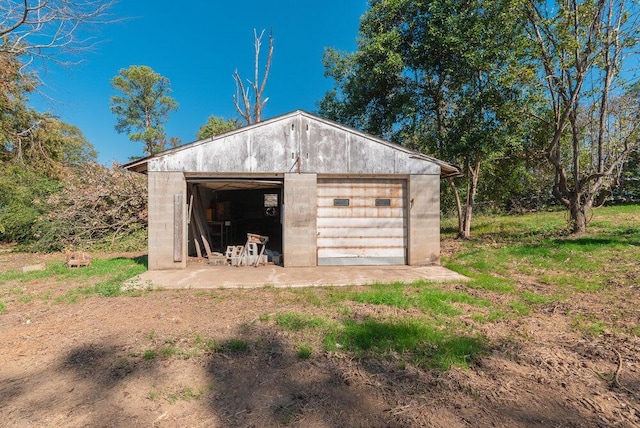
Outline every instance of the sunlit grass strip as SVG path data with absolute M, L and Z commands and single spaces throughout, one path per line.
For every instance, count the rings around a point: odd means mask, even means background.
M 361 303 L 368 303 L 378 305 L 383 305 L 405 309 L 412 307 L 418 308 L 432 314 L 452 315 L 458 315 L 461 311 L 451 304 L 457 302 L 480 306 L 489 306 L 490 302 L 462 292 L 443 290 L 435 287 L 435 285 L 424 282 L 417 282 L 412 284 L 396 283 L 392 284 L 378 284 L 370 286 L 370 290 L 352 293 L 348 299 Z M 418 293 L 410 293 L 416 289 Z
M 405 309 L 412 305 L 412 300 L 404 292 L 405 285 L 400 283 L 395 283 L 391 284 L 378 284 L 370 286 L 370 290 L 352 293 L 350 296 L 346 296 L 348 299 L 360 303 L 368 303 L 378 305 L 385 305 Z
M 624 273 L 634 271 L 635 267 L 632 261 L 640 259 L 640 228 L 632 221 L 640 216 L 640 206 L 606 208 L 596 212 L 600 220 L 593 221 L 585 236 L 573 237 L 560 234 L 533 233 L 536 229 L 531 223 L 533 216 L 492 217 L 492 221 L 475 231 L 474 240 L 463 244 L 464 250 L 444 261 L 445 266 L 471 278 L 467 286 L 502 292 L 513 292 L 519 276 L 531 277 L 540 282 L 572 292 L 593 292 L 604 289 L 611 283 L 622 285 L 630 284 L 629 276 Z M 512 223 L 513 229 L 506 228 L 504 222 Z
M 75 302 L 80 296 L 84 296 L 96 294 L 103 297 L 112 297 L 122 295 L 122 284 L 127 280 L 146 271 L 146 266 L 137 259 L 119 258 L 114 259 L 108 259 L 92 261 L 92 265 L 86 268 L 73 269 L 76 270 L 85 271 L 85 274 L 92 277 L 103 278 L 95 284 L 90 286 L 77 288 L 69 291 L 56 299 L 57 301 L 66 302 Z
M 471 336 L 459 334 L 452 330 L 442 328 L 436 325 L 411 319 L 407 319 L 395 321 L 380 321 L 370 318 L 362 321 L 350 320 L 345 320 L 340 328 L 333 330 L 325 337 L 324 344 L 328 351 L 337 351 L 342 350 L 363 353 L 369 352 L 380 353 L 396 352 L 402 354 L 409 355 L 411 360 L 418 365 L 435 368 L 442 370 L 448 370 L 452 365 L 466 367 L 478 358 L 485 349 L 485 340 L 480 336 Z
M 0 283 L 8 281 L 16 281 L 20 283 L 30 282 L 43 279 L 57 280 L 100 277 L 101 276 L 113 276 L 114 272 L 120 271 L 133 266 L 137 267 L 137 273 L 143 273 L 146 269 L 146 257 L 132 258 L 119 257 L 108 259 L 93 259 L 90 265 L 86 267 L 74 268 L 69 268 L 62 262 L 52 262 L 47 264 L 45 269 L 41 271 L 33 271 L 23 272 L 16 270 L 0 273 Z

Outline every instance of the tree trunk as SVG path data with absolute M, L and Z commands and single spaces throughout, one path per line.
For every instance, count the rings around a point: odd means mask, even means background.
M 468 167 L 469 175 L 470 175 L 469 180 L 466 202 L 464 213 L 464 220 L 462 234 L 459 235 L 459 238 L 466 239 L 470 239 L 471 235 L 470 230 L 477 189 L 480 167 L 480 161 L 476 160 L 474 165 Z
M 572 200 L 569 209 L 570 213 L 571 231 L 572 235 L 583 235 L 586 231 L 587 219 L 586 212 L 587 208 L 586 205 L 580 202 L 579 198 L 577 198 Z
M 457 215 L 458 221 L 458 235 L 459 237 L 463 236 L 464 232 L 462 212 L 462 207 L 460 198 L 459 193 L 455 184 L 452 178 L 448 178 L 448 182 L 454 196 L 456 204 Z

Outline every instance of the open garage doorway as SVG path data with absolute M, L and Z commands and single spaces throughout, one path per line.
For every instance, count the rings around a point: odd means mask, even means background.
M 212 253 L 225 254 L 229 247 L 246 245 L 248 234 L 268 237 L 265 248 L 270 260 L 279 263 L 279 257 L 282 253 L 282 218 L 283 178 L 224 178 L 196 177 L 187 179 L 187 196 L 189 203 L 189 240 L 188 251 L 190 257 L 207 256 L 207 244 Z

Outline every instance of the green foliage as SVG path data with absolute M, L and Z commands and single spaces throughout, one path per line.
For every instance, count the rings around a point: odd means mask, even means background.
M 47 213 L 49 208 L 45 201 L 52 195 L 59 191 L 61 186 L 59 182 L 44 175 L 30 168 L 26 168 L 12 163 L 8 163 L 0 167 L 0 224 L 3 228 L 0 232 L 0 240 L 20 243 L 32 241 L 36 235 L 36 225 L 38 218 Z
M 35 88 L 34 77 L 21 71 L 22 63 L 15 57 L 0 48 L 0 141 L 0 159 L 2 163 L 0 167 L 0 240 L 22 243 L 31 242 L 37 239 L 36 221 L 51 210 L 46 201 L 60 190 L 61 186 L 60 182 L 69 167 L 80 167 L 95 159 L 96 153 L 93 147 L 84 137 L 78 128 L 60 121 L 51 115 L 38 113 L 26 105 L 28 93 Z
M 527 138 L 532 132 L 525 110 L 533 98 L 525 83 L 534 80 L 534 74 L 525 60 L 529 40 L 523 32 L 523 18 L 517 0 L 488 1 L 438 0 L 381 0 L 373 2 L 361 20 L 357 51 L 351 54 L 328 50 L 324 56 L 325 74 L 334 79 L 336 88 L 325 95 L 320 105 L 321 114 L 461 166 L 465 175 L 466 197 L 463 235 L 467 238 L 481 170 L 485 164 L 500 159 L 509 159 L 508 166 L 512 169 L 523 162 L 522 152 Z
M 210 115 L 205 124 L 201 126 L 196 135 L 196 138 L 199 140 L 217 136 L 233 130 L 238 129 L 240 125 L 237 120 L 233 119 L 226 119 L 212 115 Z
M 640 147 L 638 149 L 630 153 L 629 157 L 626 162 L 619 181 L 619 185 L 614 188 L 612 199 L 616 202 L 624 203 L 635 202 L 640 202 Z M 639 93 L 638 95 L 640 98 L 640 89 L 637 89 Z M 640 88 L 640 82 L 637 86 Z
M 29 129 L 33 122 L 32 117 L 34 112 L 26 106 L 28 94 L 35 89 L 35 80 L 33 75 L 22 72 L 23 65 L 18 56 L 8 52 L 3 52 L 0 48 L 0 158 L 1 162 L 7 162 L 23 156 L 23 137 L 29 136 L 25 131 Z
M 30 110 L 20 114 L 20 120 L 16 121 L 15 116 L 8 126 L 14 128 L 8 131 L 7 140 L 4 144 L 4 157 L 8 162 L 18 167 L 31 170 L 51 179 L 58 179 L 63 176 L 66 167 L 76 167 L 81 166 L 88 162 L 95 160 L 97 153 L 94 148 L 85 138 L 78 128 L 63 122 L 47 114 L 40 114 Z
M 640 5 L 636 2 L 602 1 L 533 1 L 524 3 L 528 20 L 527 30 L 536 46 L 528 52 L 536 64 L 538 77 L 545 82 L 545 107 L 539 110 L 545 113 L 532 112 L 539 118 L 539 127 L 549 129 L 541 150 L 554 175 L 549 191 L 568 210 L 571 233 L 580 235 L 586 231 L 589 210 L 594 206 L 599 206 L 611 193 L 623 172 L 625 162 L 634 150 L 640 149 L 640 129 L 637 125 L 640 104 L 638 76 L 635 72 L 638 56 L 640 22 L 630 17 L 640 14 Z
M 127 133 L 132 141 L 139 141 L 144 143 L 144 152 L 148 155 L 157 153 L 163 150 L 166 136 L 163 125 L 168 121 L 169 112 L 177 110 L 178 106 L 175 100 L 168 95 L 171 91 L 169 87 L 170 83 L 168 79 L 157 73 L 148 66 L 137 66 L 133 65 L 126 69 L 119 70 L 119 74 L 112 79 L 111 83 L 114 88 L 123 94 L 111 96 L 111 110 L 116 116 L 117 120 L 115 128 L 118 133 Z

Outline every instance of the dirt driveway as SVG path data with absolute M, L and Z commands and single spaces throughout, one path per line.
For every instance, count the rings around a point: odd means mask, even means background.
M 79 286 L 78 281 L 44 279 L 23 283 L 7 279 L 1 286 L 6 307 L 0 318 L 0 425 L 10 427 L 121 427 L 144 426 L 167 427 L 515 427 L 640 427 L 640 338 L 609 330 L 588 339 L 573 330 L 571 314 L 584 310 L 599 311 L 608 303 L 592 296 L 546 305 L 527 315 L 484 324 L 477 323 L 463 304 L 458 305 L 462 322 L 487 338 L 489 345 L 481 357 L 468 368 L 453 368 L 447 371 L 420 368 L 392 352 L 381 356 L 324 350 L 320 338 L 306 330 L 283 330 L 274 321 L 278 314 L 297 313 L 310 317 L 334 319 L 375 317 L 381 319 L 415 315 L 414 310 L 344 300 L 330 305 L 337 287 L 297 289 L 292 288 L 194 289 L 149 291 L 106 298 L 91 293 L 72 301 L 58 301 L 55 297 Z M 18 260 L 20 255 L 1 255 L 2 269 L 52 260 L 51 256 Z M 501 295 L 472 290 L 484 299 L 498 303 Z M 438 286 L 453 292 L 465 286 L 455 282 Z M 367 289 L 358 285 L 352 291 Z

